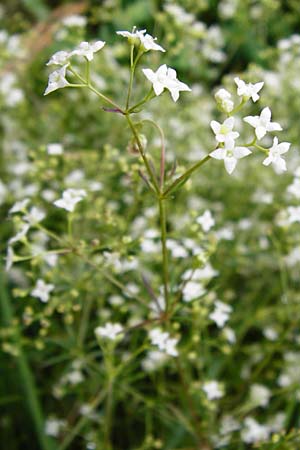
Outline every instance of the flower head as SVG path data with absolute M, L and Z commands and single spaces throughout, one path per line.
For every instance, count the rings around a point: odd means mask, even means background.
M 215 98 L 218 105 L 223 112 L 228 113 L 232 111 L 234 107 L 234 104 L 232 100 L 231 99 L 231 94 L 226 89 L 222 88 L 215 93 Z
M 260 82 L 255 84 L 250 83 L 246 83 L 238 77 L 235 77 L 234 80 L 237 86 L 237 92 L 238 96 L 241 96 L 247 99 L 252 98 L 253 102 L 255 102 L 260 98 L 258 94 L 258 93 L 262 88 L 264 84 L 264 82 Z
M 152 50 L 165 52 L 165 50 L 159 45 L 155 42 L 157 38 L 154 38 L 150 35 L 146 33 L 146 30 L 138 30 L 134 27 L 132 32 L 124 31 L 117 31 L 117 34 L 127 38 L 131 44 L 135 44 L 137 42 L 143 47 L 144 51 L 147 51 Z
M 67 65 L 72 54 L 71 52 L 63 51 L 59 51 L 52 55 L 52 56 L 46 65 L 48 66 L 51 65 Z
M 173 99 L 175 102 L 178 100 L 180 91 L 192 91 L 185 83 L 180 82 L 177 78 L 177 74 L 175 70 L 171 68 L 169 68 L 165 65 L 160 66 L 156 72 L 155 72 L 150 69 L 143 69 L 143 72 L 147 79 L 152 83 L 155 94 L 158 96 L 163 92 L 165 88 L 169 90 Z
M 212 400 L 220 398 L 223 396 L 223 392 L 219 384 L 216 380 L 212 380 L 204 383 L 202 387 L 203 390 L 207 396 L 209 400 Z
M 104 327 L 100 326 L 95 329 L 95 335 L 101 338 L 106 338 L 110 340 L 115 340 L 118 336 L 123 330 L 123 328 L 121 324 L 117 323 L 112 323 L 108 322 Z
M 282 129 L 281 125 L 275 122 L 271 122 L 271 112 L 270 108 L 267 107 L 262 110 L 260 116 L 248 116 L 243 119 L 244 121 L 248 123 L 253 127 L 255 128 L 255 133 L 258 139 L 262 139 L 266 134 L 268 132 L 277 131 L 281 131 Z
M 286 169 L 286 164 L 285 160 L 280 156 L 285 153 L 289 150 L 291 144 L 287 142 L 278 143 L 278 138 L 274 136 L 272 147 L 269 149 L 267 158 L 264 159 L 263 164 L 263 165 L 267 166 L 271 164 L 272 163 L 277 168 L 283 171 L 287 170 Z
M 169 355 L 174 357 L 178 356 L 178 352 L 176 348 L 177 342 L 178 344 L 178 339 L 174 338 L 171 338 L 168 332 L 163 332 L 161 329 L 157 328 L 153 328 L 149 333 L 149 337 L 151 341 L 152 344 L 158 346 L 159 350 L 163 351 Z
M 220 160 L 224 160 L 225 168 L 228 174 L 232 174 L 237 164 L 238 160 L 252 153 L 248 148 L 239 146 L 235 147 L 234 139 L 226 139 L 224 147 L 218 148 L 209 154 L 212 158 Z
M 63 88 L 69 85 L 69 83 L 66 79 L 66 69 L 68 65 L 69 64 L 67 64 L 56 70 L 49 75 L 48 85 L 43 95 L 47 95 L 52 92 L 58 89 Z
M 94 54 L 103 48 L 105 44 L 105 42 L 101 41 L 97 41 L 93 43 L 88 43 L 90 42 L 82 41 L 71 53 L 71 55 L 74 55 L 83 56 L 89 61 L 93 60 Z
M 50 292 L 54 289 L 54 285 L 52 284 L 46 284 L 42 279 L 38 279 L 35 288 L 31 291 L 31 295 L 34 297 L 38 298 L 43 302 L 48 302 Z
M 215 135 L 217 142 L 226 142 L 230 141 L 231 145 L 234 141 L 238 136 L 239 138 L 239 133 L 235 131 L 233 131 L 234 123 L 234 117 L 229 117 L 222 124 L 216 121 L 215 120 L 211 121 L 210 125 Z
M 207 232 L 208 231 L 215 225 L 215 221 L 210 211 L 209 210 L 205 210 L 205 212 L 200 216 L 196 219 L 197 223 L 200 224 L 203 230 L 203 231 Z
M 56 200 L 54 203 L 55 206 L 65 209 L 70 212 L 73 212 L 77 203 L 83 200 L 83 199 L 86 195 L 86 191 L 82 189 L 73 189 L 71 188 L 64 191 L 61 199 Z

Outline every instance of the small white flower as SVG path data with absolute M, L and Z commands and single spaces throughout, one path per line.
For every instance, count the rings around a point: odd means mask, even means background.
M 60 68 L 56 70 L 49 75 L 48 85 L 43 95 L 47 95 L 52 92 L 58 89 L 63 88 L 69 85 L 69 83 L 66 79 L 66 71 L 67 65 L 65 65 Z
M 237 164 L 238 160 L 247 156 L 252 153 L 248 148 L 239 146 L 235 147 L 234 139 L 230 139 L 225 141 L 225 147 L 219 148 L 215 150 L 209 154 L 212 158 L 220 160 L 224 160 L 225 168 L 228 174 L 232 174 Z
M 24 221 L 25 219 L 30 225 L 34 225 L 37 223 L 41 222 L 46 216 L 45 212 L 41 209 L 34 206 L 30 210 L 24 217 Z
M 286 164 L 285 160 L 281 157 L 281 155 L 286 153 L 289 149 L 291 144 L 287 142 L 278 143 L 278 138 L 274 136 L 272 147 L 269 149 L 267 158 L 264 159 L 263 164 L 263 165 L 267 166 L 271 164 L 272 163 L 276 167 L 283 171 L 287 170 L 286 169 Z
M 122 334 L 123 329 L 122 325 L 118 323 L 112 323 L 108 322 L 105 326 L 101 326 L 97 327 L 94 331 L 97 337 L 102 338 L 106 338 L 110 340 L 115 340 L 118 336 L 121 332 Z
M 35 288 L 31 291 L 31 295 L 34 297 L 38 298 L 43 302 L 48 302 L 50 294 L 50 292 L 54 289 L 54 285 L 52 284 L 46 284 L 42 279 L 38 279 Z
M 234 141 L 238 136 L 239 138 L 239 133 L 235 131 L 233 131 L 234 123 L 234 117 L 229 117 L 222 124 L 216 121 L 215 120 L 211 121 L 210 125 L 215 135 L 216 140 L 221 143 L 226 142 L 234 143 Z
M 289 217 L 288 218 L 288 222 L 291 224 L 296 222 L 300 222 L 300 206 L 296 207 L 291 206 L 287 208 L 288 210 Z
M 71 56 L 71 52 L 63 51 L 59 51 L 52 55 L 52 56 L 46 65 L 48 66 L 51 65 L 67 65 Z
M 205 292 L 205 290 L 200 281 L 188 281 L 185 285 L 182 292 L 183 296 L 183 301 L 186 302 L 190 302 L 195 299 L 201 297 Z
M 260 406 L 264 407 L 268 405 L 270 400 L 271 394 L 270 390 L 266 387 L 262 385 L 258 384 L 254 384 L 251 386 L 250 393 L 250 402 L 255 406 Z
M 248 443 L 252 443 L 267 440 L 269 436 L 270 432 L 269 427 L 260 424 L 254 419 L 250 417 L 247 417 L 244 422 L 244 428 L 242 432 L 241 433 L 241 437 L 244 442 Z
M 30 227 L 30 224 L 28 223 L 24 223 L 22 227 L 18 233 L 13 237 L 9 239 L 8 243 L 11 245 L 23 239 L 27 233 Z
M 268 132 L 277 131 L 281 131 L 282 129 L 281 125 L 280 124 L 275 122 L 271 122 L 271 112 L 270 108 L 266 107 L 261 112 L 260 116 L 248 116 L 243 119 L 244 121 L 248 123 L 253 127 L 255 128 L 255 133 L 257 137 L 259 140 L 263 138 L 266 134 Z
M 215 303 L 215 308 L 213 312 L 209 315 L 209 318 L 214 321 L 219 328 L 222 328 L 228 320 L 231 312 L 232 312 L 232 307 L 218 300 Z
M 18 201 L 10 208 L 9 213 L 10 214 L 16 213 L 24 211 L 24 210 L 28 204 L 30 200 L 27 198 L 24 199 L 20 201 Z
M 208 381 L 203 384 L 202 388 L 209 400 L 212 400 L 221 398 L 223 395 L 223 391 L 220 387 L 219 383 L 217 381 L 213 380 L 209 381 Z
M 48 418 L 45 423 L 45 434 L 49 436 L 56 437 L 58 437 L 61 430 L 66 424 L 64 420 L 53 418 Z
M 156 72 L 155 72 L 150 69 L 143 69 L 143 72 L 147 79 L 152 83 L 155 94 L 158 96 L 163 92 L 165 88 L 169 90 L 171 94 L 172 98 L 175 102 L 178 100 L 180 91 L 192 91 L 186 84 L 181 82 L 177 79 L 177 75 L 175 69 L 169 68 L 165 65 L 160 66 Z
M 72 188 L 65 190 L 62 195 L 62 198 L 55 201 L 54 204 L 57 207 L 65 209 L 70 212 L 74 212 L 75 206 L 78 202 L 82 201 L 86 194 L 85 190 L 81 189 L 70 189 Z
M 237 92 L 238 96 L 241 96 L 247 98 L 252 98 L 253 102 L 255 102 L 261 97 L 259 97 L 258 93 L 262 88 L 264 84 L 264 82 L 260 82 L 255 84 L 250 83 L 246 83 L 238 77 L 235 77 L 234 80 L 237 86 Z
M 147 51 L 152 50 L 165 52 L 165 49 L 164 49 L 154 41 L 157 39 L 148 34 L 145 34 L 147 30 L 137 30 L 134 26 L 133 32 L 123 31 L 118 31 L 116 32 L 117 34 L 122 36 L 128 38 L 129 42 L 134 44 L 136 40 L 138 40 L 145 51 Z
M 232 111 L 234 107 L 234 104 L 232 100 L 231 99 L 231 94 L 226 89 L 222 88 L 215 93 L 215 97 L 216 101 L 220 108 L 223 112 L 228 113 Z
M 200 216 L 196 219 L 196 222 L 202 226 L 203 231 L 207 232 L 215 225 L 215 221 L 210 211 L 209 210 L 205 210 L 205 212 Z
M 90 42 L 82 41 L 76 48 L 76 49 L 71 52 L 71 55 L 74 55 L 83 56 L 89 61 L 93 60 L 94 54 L 103 48 L 105 44 L 105 42 L 101 41 L 97 41 L 93 43 L 88 43 Z
M 178 352 L 176 348 L 177 342 L 178 344 L 178 339 L 174 338 L 171 338 L 168 332 L 163 332 L 161 329 L 157 328 L 153 328 L 149 333 L 149 337 L 151 341 L 152 344 L 158 346 L 159 350 L 160 350 L 171 356 L 177 357 L 178 356 Z
M 48 144 L 46 149 L 48 154 L 53 156 L 58 155 L 62 155 L 63 153 L 63 148 L 62 144 L 58 143 L 51 143 L 49 144 Z

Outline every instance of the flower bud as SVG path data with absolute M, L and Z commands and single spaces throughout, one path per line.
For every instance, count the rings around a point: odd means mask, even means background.
M 232 111 L 234 107 L 234 104 L 232 100 L 231 99 L 231 94 L 226 90 L 222 88 L 223 89 L 220 89 L 216 92 L 215 97 L 218 107 L 220 108 L 222 112 L 228 113 Z

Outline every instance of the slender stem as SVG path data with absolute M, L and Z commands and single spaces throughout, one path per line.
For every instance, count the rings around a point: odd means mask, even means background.
M 134 63 L 133 59 L 134 49 L 134 45 L 131 45 L 130 52 L 130 78 L 128 90 L 126 102 L 126 110 L 127 110 L 129 105 L 133 82 L 134 74 Z
M 112 450 L 112 447 L 110 437 L 112 425 L 113 407 L 113 386 L 114 378 L 109 378 L 108 382 L 107 395 L 106 405 L 105 412 L 105 433 L 106 449 L 108 450 Z
M 150 99 L 155 96 L 155 94 L 153 90 L 152 85 L 147 95 L 139 102 L 130 108 L 128 111 L 130 113 L 134 112 L 135 109 L 144 104 Z
M 163 192 L 163 196 L 165 197 L 166 196 L 172 191 L 181 183 L 187 178 L 191 176 L 193 172 L 197 170 L 199 168 L 210 159 L 210 155 L 206 155 L 204 158 L 195 164 L 182 175 L 178 178 Z
M 15 344 L 18 350 L 18 355 L 16 359 L 18 369 L 21 380 L 20 384 L 24 392 L 29 412 L 35 428 L 36 434 L 41 450 L 50 450 L 54 448 L 52 442 L 46 435 L 44 429 L 44 420 L 41 406 L 34 378 L 26 357 L 20 345 L 21 337 L 19 329 L 17 329 L 15 336 Z M 4 280 L 0 269 L 0 283 L 1 287 L 0 292 L 0 306 L 3 323 L 8 326 L 13 322 L 13 313 L 9 297 L 4 284 Z
M 169 275 L 168 262 L 167 239 L 166 219 L 166 215 L 165 200 L 160 198 L 158 199 L 159 207 L 160 222 L 161 232 L 161 243 L 162 255 L 163 277 L 164 292 L 165 304 L 165 313 L 168 314 L 169 304 Z
M 86 79 L 88 86 L 90 83 L 90 62 L 86 57 Z
M 142 120 L 143 124 L 144 123 L 146 122 L 152 124 L 158 131 L 160 135 L 161 139 L 161 154 L 160 173 L 160 189 L 163 189 L 164 185 L 165 169 L 165 143 L 164 134 L 162 128 L 155 122 L 149 119 Z
M 265 148 L 255 143 L 256 144 L 253 144 L 254 147 L 267 154 L 268 154 L 268 149 Z
M 155 175 L 152 170 L 147 158 L 144 152 L 143 147 L 139 138 L 138 134 L 134 125 L 128 114 L 126 114 L 126 119 L 132 132 L 137 144 L 139 151 L 140 155 L 142 158 L 149 176 L 150 178 L 156 193 L 159 197 L 160 191 L 158 183 Z

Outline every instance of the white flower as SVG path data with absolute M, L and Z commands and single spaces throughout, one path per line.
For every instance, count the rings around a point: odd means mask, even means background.
M 223 88 L 220 88 L 215 94 L 215 98 L 220 108 L 223 112 L 228 113 L 232 111 L 234 107 L 234 104 L 232 100 L 231 99 L 231 95 L 228 91 Z
M 71 56 L 71 52 L 63 51 L 59 51 L 52 55 L 52 56 L 46 65 L 48 66 L 51 65 L 67 65 Z
M 258 94 L 258 93 L 262 88 L 264 84 L 264 82 L 260 82 L 255 84 L 249 83 L 247 84 L 242 80 L 238 77 L 235 77 L 234 80 L 237 86 L 237 94 L 248 99 L 248 98 L 252 98 L 253 102 L 255 102 L 260 98 Z
M 21 229 L 14 237 L 10 238 L 8 242 L 9 244 L 10 245 L 23 239 L 27 233 L 30 227 L 30 224 L 28 223 L 24 223 Z
M 219 383 L 217 381 L 213 380 L 212 380 L 204 383 L 202 387 L 203 390 L 206 394 L 209 400 L 212 400 L 220 398 L 223 396 L 223 391 L 220 387 Z
M 62 198 L 55 201 L 54 204 L 57 207 L 65 209 L 70 212 L 74 212 L 75 206 L 78 202 L 82 201 L 86 194 L 85 190 L 81 189 L 74 189 L 70 188 L 70 189 L 65 190 L 62 195 Z
M 300 222 L 300 206 L 296 207 L 291 206 L 287 208 L 288 210 L 289 217 L 288 218 L 288 222 L 292 224 L 292 223 L 299 222 Z
M 118 336 L 123 330 L 123 328 L 121 324 L 117 323 L 112 323 L 108 322 L 105 326 L 101 326 L 97 327 L 94 331 L 97 337 L 110 339 L 111 340 L 115 340 Z
M 225 147 L 219 148 L 215 150 L 209 154 L 212 158 L 220 160 L 224 160 L 225 168 L 229 175 L 233 172 L 237 164 L 238 159 L 240 159 L 252 153 L 248 148 L 239 146 L 235 147 L 235 143 L 233 139 L 225 140 Z
M 50 292 L 54 289 L 54 285 L 52 284 L 46 284 L 42 279 L 38 279 L 35 288 L 31 291 L 31 295 L 34 297 L 38 298 L 43 302 L 48 302 Z
M 183 296 L 183 301 L 185 302 L 189 302 L 195 299 L 200 297 L 205 293 L 205 289 L 199 281 L 188 281 L 185 285 L 182 292 Z
M 140 44 L 144 49 L 146 51 L 152 50 L 165 52 L 165 50 L 159 45 L 155 42 L 157 38 L 153 38 L 150 34 L 145 34 L 147 30 L 137 30 L 134 26 L 133 32 L 123 31 L 118 31 L 116 32 L 117 34 L 122 36 L 128 38 L 129 42 L 134 44 L 136 40 L 139 40 Z
M 290 185 L 289 185 L 287 189 L 288 193 L 289 193 L 294 196 L 298 199 L 300 199 L 300 179 L 298 178 L 294 178 L 293 183 Z
M 90 42 L 82 41 L 76 48 L 76 49 L 71 52 L 71 55 L 76 55 L 83 56 L 89 61 L 93 60 L 94 54 L 103 48 L 105 44 L 105 42 L 101 41 L 97 41 L 93 43 L 88 43 Z
M 243 119 L 244 121 L 248 123 L 253 127 L 255 128 L 255 133 L 257 137 L 259 140 L 263 138 L 266 134 L 268 132 L 277 131 L 281 131 L 282 129 L 281 125 L 280 124 L 275 122 L 271 122 L 271 112 L 270 108 L 266 107 L 261 112 L 260 116 L 248 116 Z
M 268 426 L 261 425 L 254 419 L 250 417 L 249 417 L 245 419 L 244 424 L 245 427 L 241 433 L 241 437 L 243 441 L 247 443 L 251 443 L 261 441 L 268 439 L 270 430 Z
M 208 231 L 215 225 L 215 221 L 210 211 L 209 210 L 205 210 L 205 212 L 200 216 L 196 219 L 196 222 L 202 226 L 203 231 L 207 232 Z
M 41 209 L 34 206 L 30 210 L 24 217 L 24 221 L 25 219 L 30 225 L 34 225 L 37 223 L 41 222 L 46 216 L 45 212 Z
M 27 198 L 24 199 L 20 201 L 18 201 L 10 208 L 9 213 L 10 214 L 16 213 L 24 211 L 24 210 L 28 204 L 30 200 Z
M 217 142 L 227 142 L 234 143 L 234 141 L 238 136 L 239 138 L 239 133 L 235 131 L 233 131 L 234 123 L 234 117 L 229 117 L 222 124 L 216 121 L 215 120 L 211 121 L 210 125 L 215 135 Z
M 47 153 L 50 155 L 62 155 L 63 153 L 63 148 L 62 144 L 58 143 L 51 143 L 47 145 Z
M 262 385 L 258 384 L 254 384 L 251 386 L 250 393 L 250 402 L 255 406 L 260 406 L 264 407 L 268 405 L 271 395 L 271 394 L 270 390 L 266 387 Z
M 172 98 L 175 102 L 178 100 L 180 91 L 192 91 L 186 84 L 181 82 L 177 79 L 177 75 L 175 69 L 169 68 L 165 65 L 160 66 L 156 72 L 155 72 L 150 69 L 143 69 L 143 72 L 146 77 L 153 85 L 154 92 L 158 96 L 163 92 L 165 88 L 169 90 L 171 94 Z
M 286 153 L 289 149 L 291 144 L 287 142 L 278 143 L 278 138 L 274 136 L 272 147 L 269 149 L 267 158 L 264 159 L 263 164 L 263 165 L 267 166 L 273 163 L 275 167 L 279 168 L 280 170 L 285 171 L 286 169 L 286 164 L 285 160 L 281 157 L 281 155 Z
M 175 356 L 174 357 L 178 356 L 178 352 L 176 348 L 177 342 L 178 344 L 178 339 L 174 338 L 171 338 L 168 332 L 163 332 L 161 329 L 157 328 L 153 328 L 149 333 L 149 337 L 151 341 L 152 344 L 158 346 L 159 350 L 160 350 L 171 356 Z
M 43 95 L 47 95 L 52 92 L 58 89 L 63 88 L 69 85 L 69 83 L 66 79 L 66 71 L 67 65 L 65 65 L 60 68 L 56 70 L 49 75 L 48 85 Z
M 58 437 L 61 430 L 66 424 L 64 420 L 62 420 L 54 418 L 48 418 L 45 423 L 45 434 L 49 436 L 56 437 Z
M 218 300 L 215 303 L 215 308 L 213 312 L 209 315 L 209 318 L 214 321 L 219 328 L 222 328 L 228 320 L 231 312 L 232 312 L 232 307 Z

